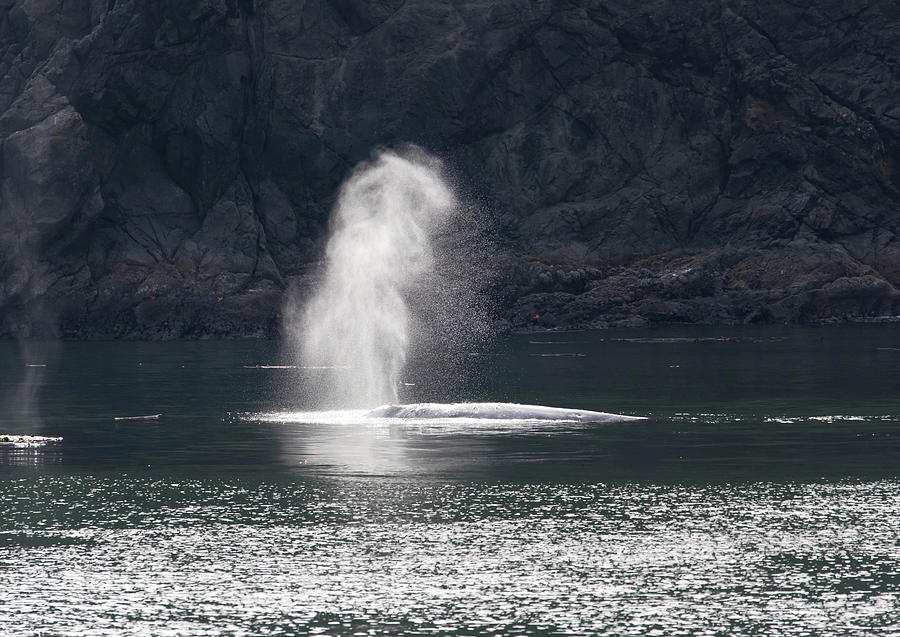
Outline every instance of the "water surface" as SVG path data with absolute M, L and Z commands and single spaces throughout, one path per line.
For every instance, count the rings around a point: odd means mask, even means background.
M 413 362 L 401 387 L 405 401 L 492 400 L 543 404 L 647 416 L 647 421 L 620 423 L 505 423 L 500 426 L 415 422 L 387 426 L 345 421 L 328 423 L 271 417 L 312 408 L 317 398 L 305 390 L 330 371 L 265 367 L 290 365 L 273 342 L 0 344 L 0 433 L 64 438 L 60 442 L 0 445 L 0 635 L 581 634 L 722 634 L 848 635 L 898 634 L 900 625 L 900 333 L 890 328 L 761 328 L 734 330 L 680 328 L 513 336 L 464 354 L 459 365 L 440 358 Z M 116 421 L 115 417 L 158 414 L 160 419 Z

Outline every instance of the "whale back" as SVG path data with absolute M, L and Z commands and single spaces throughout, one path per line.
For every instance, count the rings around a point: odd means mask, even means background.
M 489 403 L 420 403 L 404 405 L 391 404 L 378 407 L 368 412 L 365 417 L 376 418 L 423 419 L 458 418 L 504 420 L 537 420 L 583 422 L 611 422 L 643 419 L 638 417 L 595 411 L 510 403 Z

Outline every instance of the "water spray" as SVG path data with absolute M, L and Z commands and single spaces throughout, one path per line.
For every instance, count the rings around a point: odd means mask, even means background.
M 418 282 L 431 273 L 435 262 L 432 245 L 433 236 L 451 220 L 457 209 L 455 195 L 442 178 L 440 161 L 418 149 L 402 154 L 383 150 L 371 161 L 359 165 L 342 187 L 332 216 L 332 232 L 327 245 L 324 278 L 304 310 L 300 338 L 305 363 L 310 366 L 331 366 L 345 370 L 320 389 L 320 401 L 343 407 L 371 407 L 398 400 L 397 389 L 410 346 L 411 314 L 408 296 Z

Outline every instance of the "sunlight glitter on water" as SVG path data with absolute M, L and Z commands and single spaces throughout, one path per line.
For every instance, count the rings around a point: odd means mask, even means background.
M 302 370 L 243 370 L 243 364 L 279 360 L 267 343 L 65 343 L 46 369 L 45 385 L 31 394 L 13 343 L 0 348 L 0 395 L 16 398 L 0 414 L 0 433 L 65 437 L 62 442 L 33 447 L 0 446 L 0 635 L 290 635 L 327 634 L 892 635 L 900 635 L 900 434 L 900 402 L 896 390 L 900 357 L 870 353 L 896 341 L 896 330 L 778 330 L 779 340 L 729 342 L 726 355 L 717 345 L 620 343 L 590 333 L 566 335 L 587 358 L 539 359 L 523 336 L 472 360 L 484 365 L 468 384 L 445 391 L 443 375 L 418 373 L 403 401 L 490 400 L 576 405 L 651 416 L 645 421 L 603 424 L 564 423 L 464 425 L 400 423 L 362 426 L 344 413 L 318 425 L 289 414 L 312 403 L 280 397 L 281 384 L 293 391 L 309 379 Z M 152 421 L 115 421 L 115 416 L 163 413 Z
M 864 635 L 897 633 L 900 598 L 900 483 L 689 485 L 602 484 L 592 485 L 451 484 L 344 480 L 283 483 L 78 477 L 18 479 L 2 485 L 1 504 L 0 634 L 23 635 L 40 631 L 82 635 L 343 634 L 536 634 L 557 633 L 638 635 L 649 634 L 825 634 Z

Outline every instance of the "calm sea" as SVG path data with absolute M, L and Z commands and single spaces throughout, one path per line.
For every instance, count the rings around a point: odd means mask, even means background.
M 691 327 L 510 336 L 451 355 L 423 356 L 411 362 L 400 385 L 403 401 L 504 401 L 570 407 L 646 416 L 645 421 L 593 425 L 557 423 L 426 423 L 309 422 L 285 415 L 315 408 L 317 377 L 327 373 L 339 383 L 340 370 L 300 370 L 276 343 L 223 341 L 160 343 L 0 343 L 0 635 L 505 635 L 509 634 L 710 635 L 900 635 L 900 327 L 879 327 L 703 329 Z M 156 420 L 115 420 L 157 414 Z

